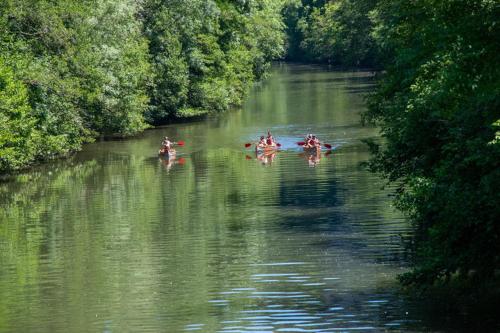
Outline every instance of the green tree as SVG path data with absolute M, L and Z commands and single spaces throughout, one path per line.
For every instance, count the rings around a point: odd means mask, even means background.
M 374 66 L 378 64 L 378 47 L 371 35 L 374 25 L 371 17 L 378 0 L 341 0 L 335 1 L 289 0 L 284 8 L 283 13 L 284 19 L 287 23 L 288 45 L 288 59 L 293 60 L 319 62 L 347 66 Z
M 148 0 L 145 5 L 144 16 L 145 34 L 150 42 L 150 52 L 154 69 L 153 88 L 150 93 L 152 104 L 147 114 L 148 120 L 155 123 L 161 123 L 177 117 L 189 117 L 228 110 L 231 106 L 241 104 L 243 97 L 254 80 L 260 78 L 266 71 L 271 60 L 282 55 L 284 34 L 280 13 L 282 4 L 278 1 L 258 0 L 244 2 L 226 1 L 194 1 L 178 0 L 174 1 Z
M 375 156 L 371 163 L 372 169 L 383 173 L 392 181 L 400 184 L 398 204 L 413 220 L 416 232 L 413 244 L 413 271 L 402 277 L 403 282 L 422 286 L 449 280 L 453 277 L 466 281 L 477 279 L 483 283 L 494 280 L 500 263 L 499 191 L 500 185 L 500 147 L 498 139 L 498 121 L 500 117 L 500 69 L 499 24 L 500 8 L 495 1 L 468 0 L 464 1 L 384 1 L 379 5 L 373 17 L 377 23 L 374 35 L 388 58 L 378 92 L 371 100 L 366 118 L 380 124 L 386 143 L 382 146 L 372 145 Z
M 142 36 L 142 24 L 136 17 L 141 9 L 135 0 L 88 0 L 81 2 L 81 7 L 92 8 L 92 11 L 82 11 L 83 15 L 78 23 L 73 28 L 77 37 L 76 42 L 68 46 L 68 50 L 64 55 L 64 59 L 68 64 L 70 73 L 79 83 L 79 92 L 77 104 L 82 111 L 82 117 L 89 128 L 96 133 L 103 135 L 131 135 L 142 131 L 146 126 L 143 115 L 147 107 L 149 101 L 146 90 L 149 76 L 151 72 L 148 56 L 147 40 Z
M 300 47 L 305 50 L 309 50 L 311 58 L 317 61 L 343 65 L 348 66 L 375 65 L 377 60 L 377 47 L 371 35 L 373 27 L 370 15 L 377 2 L 376 0 L 344 0 L 342 1 L 330 2 L 324 5 L 324 7 L 314 9 L 311 14 L 308 25 L 303 25 L 303 33 L 304 37 Z
M 28 99 L 28 92 L 26 86 L 20 81 L 15 78 L 12 68 L 9 67 L 1 57 L 0 59 L 0 170 L 7 169 L 16 169 L 27 163 L 31 162 L 34 154 L 33 143 L 33 139 L 36 135 L 33 131 L 35 120 L 30 116 L 31 110 Z

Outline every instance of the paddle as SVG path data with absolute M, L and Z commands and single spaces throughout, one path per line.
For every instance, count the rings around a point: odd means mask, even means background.
M 181 141 L 176 142 L 177 145 L 180 146 L 184 146 L 185 142 L 181 140 Z
M 327 143 L 324 143 L 323 146 L 328 149 L 332 149 L 332 145 Z M 297 145 L 302 146 L 306 145 L 305 144 L 305 142 L 297 142 Z

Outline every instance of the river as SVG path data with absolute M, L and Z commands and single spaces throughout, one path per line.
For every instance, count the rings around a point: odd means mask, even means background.
M 99 142 L 85 146 L 83 151 L 68 159 L 46 164 L 0 183 L 0 332 L 256 332 L 421 331 L 425 325 L 399 291 L 396 276 L 406 270 L 401 238 L 409 233 L 409 225 L 391 205 L 391 198 L 383 180 L 363 169 L 359 164 L 370 157 L 362 139 L 378 137 L 376 128 L 360 126 L 360 112 L 365 108 L 363 95 L 373 89 L 372 73 L 360 71 L 348 72 L 331 71 L 318 66 L 275 64 L 269 78 L 254 87 L 241 109 L 208 119 L 153 129 L 131 140 Z M 270 130 L 283 146 L 276 155 L 263 158 L 243 146 Z M 322 152 L 321 156 L 306 156 L 295 143 L 311 132 L 335 148 L 329 153 Z M 175 160 L 160 160 L 156 154 L 164 135 L 186 142 Z

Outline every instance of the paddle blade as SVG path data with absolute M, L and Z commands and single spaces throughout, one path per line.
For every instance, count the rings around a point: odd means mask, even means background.
M 253 144 L 249 143 L 246 143 L 245 146 L 245 148 L 247 148 L 251 146 Z
M 183 157 L 181 157 L 178 159 L 178 163 L 182 165 L 184 165 L 186 161 Z
M 280 143 L 276 143 L 277 148 L 278 147 L 281 147 L 281 144 Z
M 332 149 L 332 145 L 326 143 L 322 145 L 325 145 L 323 146 L 329 149 Z
M 305 142 L 297 142 L 297 145 L 301 146 L 305 145 Z
M 252 160 L 252 157 L 248 155 L 245 156 L 246 160 Z
M 185 142 L 181 140 L 182 141 L 178 141 L 177 144 L 177 145 L 182 146 L 184 146 Z

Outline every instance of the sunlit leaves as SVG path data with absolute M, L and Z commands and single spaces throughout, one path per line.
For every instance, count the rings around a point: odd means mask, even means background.
M 281 1 L 257 0 L 238 2 L 229 1 L 179 0 L 102 0 L 5 0 L 0 3 L 0 56 L 5 66 L 4 74 L 5 87 L 18 87 L 19 95 L 9 90 L 2 93 L 2 133 L 3 161 L 0 171 L 17 169 L 37 161 L 65 155 L 80 148 L 83 142 L 89 141 L 98 136 L 126 136 L 138 133 L 150 124 L 163 123 L 177 117 L 188 117 L 226 110 L 240 104 L 244 95 L 254 80 L 262 76 L 271 60 L 283 53 L 283 28 L 280 15 Z M 20 98 L 26 104 L 18 111 L 11 103 Z M 23 117 L 18 123 L 13 115 L 17 112 Z
M 154 70 L 153 88 L 150 93 L 152 104 L 147 114 L 148 120 L 159 124 L 171 118 L 196 116 L 212 112 L 219 112 L 227 110 L 232 106 L 241 104 L 242 98 L 254 80 L 264 74 L 270 62 L 283 54 L 284 34 L 280 13 L 282 5 L 280 1 L 258 0 L 240 2 L 224 1 L 188 1 L 182 0 L 170 1 L 148 0 L 145 4 L 145 31 L 150 43 L 150 49 Z

